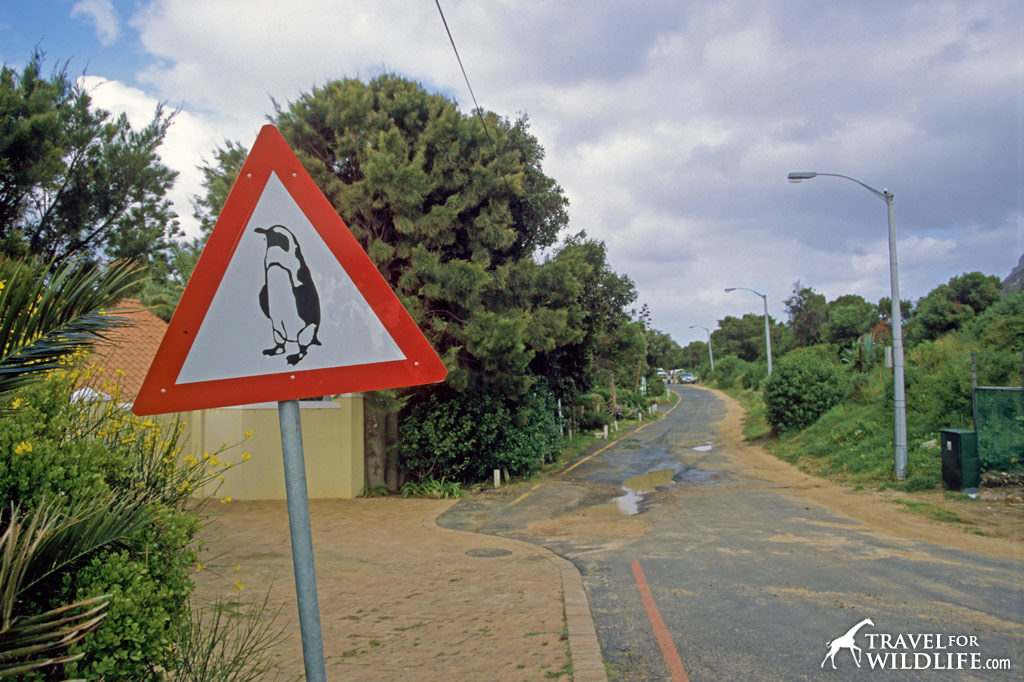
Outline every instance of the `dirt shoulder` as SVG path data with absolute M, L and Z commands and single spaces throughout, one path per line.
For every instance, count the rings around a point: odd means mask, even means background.
M 760 446 L 744 440 L 742 429 L 745 413 L 739 402 L 719 390 L 704 388 L 711 391 L 724 402 L 728 411 L 719 426 L 719 437 L 738 461 L 755 475 L 790 490 L 794 494 L 834 510 L 880 532 L 894 536 L 927 541 L 958 549 L 1024 560 L 1024 504 L 1014 491 L 984 488 L 978 500 L 950 498 L 938 491 L 907 493 L 895 491 L 856 490 L 804 473 L 794 466 L 769 454 Z M 942 521 L 930 517 L 936 515 L 960 520 Z

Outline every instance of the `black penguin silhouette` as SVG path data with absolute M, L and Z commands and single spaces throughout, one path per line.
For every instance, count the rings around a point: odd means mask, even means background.
M 271 323 L 274 346 L 263 351 L 264 355 L 273 356 L 286 353 L 286 343 L 296 343 L 298 351 L 287 356 L 288 365 L 295 365 L 305 357 L 311 345 L 321 345 L 318 336 L 321 314 L 319 296 L 294 234 L 284 225 L 274 225 L 268 228 L 258 227 L 254 231 L 264 236 L 266 243 L 264 266 L 264 284 L 259 294 L 260 308 Z

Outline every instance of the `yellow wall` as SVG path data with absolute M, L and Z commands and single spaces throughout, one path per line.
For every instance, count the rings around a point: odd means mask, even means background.
M 224 482 L 216 492 L 216 497 L 238 500 L 286 499 L 277 403 L 259 405 L 222 408 L 182 413 L 180 417 L 185 426 L 186 441 L 182 453 L 192 452 L 197 457 L 220 450 L 223 442 L 238 443 L 250 429 L 253 435 L 248 440 L 217 455 L 220 460 L 233 462 L 233 466 L 223 471 Z M 358 496 L 364 485 L 363 400 L 359 395 L 335 397 L 332 401 L 301 401 L 300 406 L 308 498 L 352 498 Z M 243 462 L 242 453 L 250 454 L 251 458 Z M 209 494 L 214 491 L 208 487 L 203 493 Z

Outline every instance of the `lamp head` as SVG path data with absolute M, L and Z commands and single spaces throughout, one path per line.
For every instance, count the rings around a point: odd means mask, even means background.
M 727 288 L 723 291 L 727 292 L 731 292 L 736 290 L 736 288 L 734 287 L 729 287 L 731 288 Z
M 794 183 L 798 183 L 804 180 L 813 178 L 817 176 L 817 172 L 790 172 L 788 175 L 789 182 Z

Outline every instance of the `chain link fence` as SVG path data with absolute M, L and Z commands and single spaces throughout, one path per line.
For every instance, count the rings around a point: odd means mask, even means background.
M 971 360 L 973 395 L 973 418 L 978 440 L 978 454 L 982 470 L 1016 471 L 1024 468 L 1024 353 L 972 353 Z

